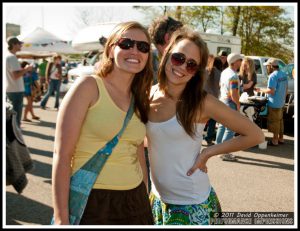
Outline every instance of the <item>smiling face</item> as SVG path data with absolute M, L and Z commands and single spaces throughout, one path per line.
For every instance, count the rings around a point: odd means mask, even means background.
M 195 73 L 190 73 L 187 69 L 187 60 L 194 60 L 199 66 L 200 60 L 200 56 L 199 47 L 193 42 L 187 39 L 184 39 L 175 44 L 173 48 L 170 52 L 170 54 L 166 63 L 165 70 L 166 75 L 167 79 L 167 82 L 176 85 L 184 85 L 192 78 Z M 184 63 L 183 64 L 178 66 L 174 65 L 171 61 L 171 57 L 173 53 L 180 53 L 184 54 L 186 59 Z
M 135 74 L 140 72 L 145 68 L 149 55 L 149 51 L 148 53 L 144 53 L 138 50 L 136 42 L 133 48 L 126 49 L 122 49 L 119 45 L 116 44 L 112 46 L 112 48 L 110 52 L 110 58 L 114 58 L 114 68 L 116 68 L 121 71 L 132 74 Z M 128 38 L 137 41 L 143 41 L 149 43 L 149 42 L 144 32 L 139 29 L 130 29 L 124 32 L 118 37 L 121 38 Z

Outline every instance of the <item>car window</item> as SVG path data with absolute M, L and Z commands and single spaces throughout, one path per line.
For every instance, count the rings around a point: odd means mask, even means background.
M 260 61 L 256 59 L 254 59 L 255 67 L 256 74 L 262 74 L 262 69 L 261 68 Z
M 231 52 L 231 48 L 229 47 L 217 47 L 217 54 L 222 50 L 226 52 L 228 54 L 232 53 Z

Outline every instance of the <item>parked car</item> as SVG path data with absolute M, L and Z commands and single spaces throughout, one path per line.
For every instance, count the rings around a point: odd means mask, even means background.
M 72 83 L 73 82 L 79 77 L 87 76 L 93 74 L 94 72 L 94 65 L 90 65 L 86 66 L 78 65 L 78 67 L 70 70 L 68 72 L 68 81 Z
M 95 66 L 94 68 L 95 63 L 99 61 L 99 59 L 101 56 L 101 52 L 97 52 L 89 53 L 85 59 L 87 64 L 86 65 L 80 64 L 75 68 L 72 69 L 68 71 L 68 79 L 70 82 L 74 82 L 78 77 L 81 77 L 93 74 L 95 71 Z

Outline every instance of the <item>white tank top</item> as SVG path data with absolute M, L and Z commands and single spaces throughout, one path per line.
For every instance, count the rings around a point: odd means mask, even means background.
M 148 121 L 147 126 L 147 134 L 150 166 L 151 170 L 152 192 L 164 202 L 170 204 L 189 205 L 202 203 L 208 198 L 211 188 L 210 182 L 207 174 L 197 169 L 191 176 L 187 176 L 188 170 L 192 167 L 201 148 L 202 136 L 205 124 L 200 123 L 196 124 L 196 134 L 194 138 L 192 138 L 187 134 L 182 126 L 178 122 L 175 116 L 164 122 L 154 122 Z

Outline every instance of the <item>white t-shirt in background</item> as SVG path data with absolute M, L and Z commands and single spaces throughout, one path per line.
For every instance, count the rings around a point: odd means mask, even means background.
M 13 73 L 14 71 L 18 71 L 22 69 L 18 60 L 16 56 L 10 52 L 8 50 L 6 53 L 6 92 L 25 92 L 24 83 L 23 77 L 21 77 L 16 80 L 13 77 Z

